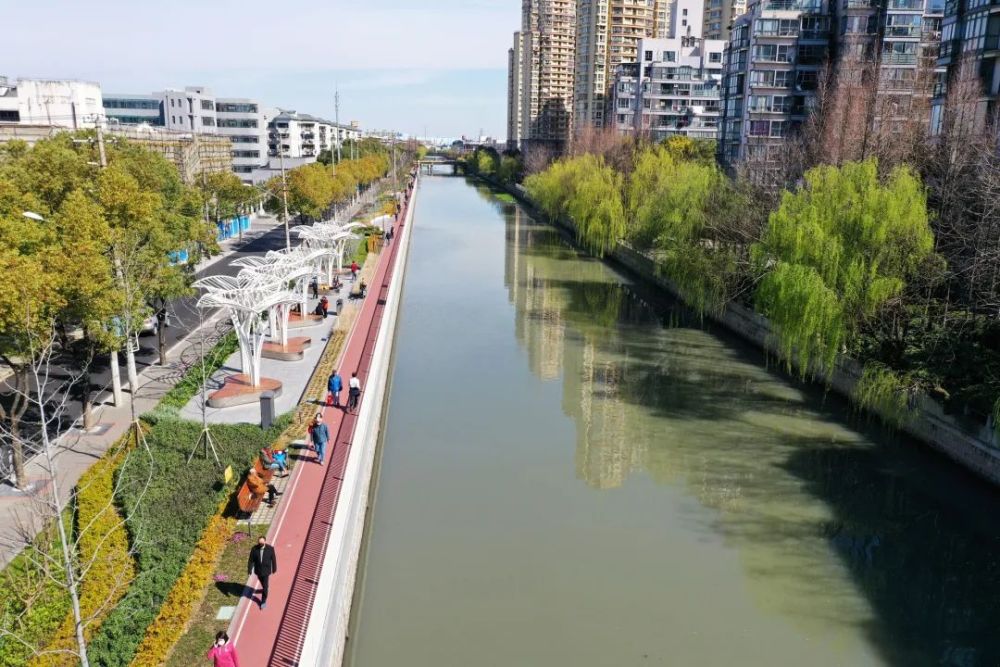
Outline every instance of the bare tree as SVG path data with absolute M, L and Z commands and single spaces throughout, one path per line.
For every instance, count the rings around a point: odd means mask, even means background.
M 36 640 L 22 631 L 25 625 L 17 619 L 0 619 L 0 637 L 23 645 L 26 652 L 36 656 L 70 655 L 87 667 L 87 629 L 107 614 L 127 587 L 132 575 L 132 569 L 110 570 L 105 565 L 112 558 L 107 543 L 112 530 L 122 530 L 130 517 L 121 516 L 113 501 L 125 476 L 120 471 L 131 464 L 134 456 L 150 456 L 144 438 L 119 444 L 126 449 L 108 453 L 120 460 L 119 475 L 113 477 L 113 488 L 107 491 L 107 502 L 92 511 L 84 522 L 78 514 L 76 523 L 68 520 L 80 497 L 89 487 L 64 488 L 60 465 L 61 456 L 84 446 L 79 430 L 62 433 L 69 405 L 78 384 L 88 381 L 88 373 L 67 368 L 62 362 L 55 322 L 46 335 L 30 335 L 23 370 L 28 381 L 15 390 L 17 401 L 26 406 L 22 414 L 30 416 L 18 437 L 40 455 L 36 461 L 44 476 L 43 484 L 28 495 L 29 501 L 21 511 L 16 512 L 17 533 L 5 548 L 20 551 L 37 586 L 25 585 L 25 581 L 5 582 L 5 594 L 20 600 L 24 616 L 33 604 L 54 591 L 69 598 L 72 616 L 72 636 L 46 637 L 46 645 L 36 645 Z M 100 581 L 88 580 L 90 571 L 102 563 Z M 12 437 L 9 426 L 2 426 L 0 433 L 5 438 Z M 140 498 L 151 480 L 150 475 L 139 490 Z M 103 596 L 93 594 L 94 590 L 106 592 Z M 133 444 L 138 444 L 134 453 L 129 453 Z M 131 548 L 125 558 L 131 562 Z

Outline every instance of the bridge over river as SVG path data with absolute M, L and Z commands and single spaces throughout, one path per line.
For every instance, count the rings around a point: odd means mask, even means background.
M 945 460 L 854 415 L 842 401 L 772 370 L 758 351 L 693 319 L 681 308 L 599 261 L 580 256 L 560 234 L 466 179 L 436 174 L 420 180 L 379 474 L 355 601 L 347 662 L 355 667 L 513 665 L 840 666 L 1000 665 L 1000 504 L 997 493 Z

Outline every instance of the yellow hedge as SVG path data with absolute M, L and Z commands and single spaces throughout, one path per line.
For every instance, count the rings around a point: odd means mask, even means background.
M 115 446 L 80 478 L 78 486 L 76 519 L 79 561 L 86 570 L 79 588 L 81 615 L 87 625 L 84 630 L 87 640 L 96 632 L 105 616 L 111 611 L 126 592 L 135 574 L 135 565 L 130 552 L 129 541 L 124 522 L 114 502 L 114 474 L 132 448 L 120 444 Z M 51 641 L 43 649 L 47 652 L 32 659 L 31 667 L 50 667 L 79 664 L 74 653 L 48 653 L 48 651 L 76 651 L 74 618 L 71 610 Z
M 201 603 L 208 583 L 236 526 L 236 520 L 216 515 L 211 520 L 187 564 L 161 608 L 160 613 L 147 630 L 145 637 L 131 663 L 132 667 L 141 667 L 162 664 L 166 661 L 175 644 L 185 632 L 188 624 Z

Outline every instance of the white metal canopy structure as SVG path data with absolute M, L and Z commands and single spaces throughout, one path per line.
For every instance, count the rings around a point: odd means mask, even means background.
M 338 272 L 343 269 L 343 262 L 348 242 L 361 238 L 352 232 L 356 229 L 366 227 L 363 223 L 351 223 L 344 225 L 325 223 L 317 223 L 310 227 L 302 228 L 298 232 L 304 246 L 311 249 L 324 251 L 325 255 L 320 262 L 320 271 L 326 274 L 328 285 L 333 283 L 334 261 Z
M 259 280 L 243 277 L 220 276 L 216 275 L 197 280 L 193 285 L 205 292 L 198 301 L 197 307 L 224 308 L 228 311 L 238 338 L 241 356 L 241 370 L 249 379 L 253 387 L 260 386 L 261 378 L 260 366 L 265 335 L 263 316 L 265 312 L 272 312 L 277 305 L 295 302 L 296 297 L 279 282 Z

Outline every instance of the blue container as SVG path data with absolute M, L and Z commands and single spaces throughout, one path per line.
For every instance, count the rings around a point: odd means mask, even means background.
M 250 229 L 250 217 L 245 215 L 239 218 L 240 223 L 244 232 Z

